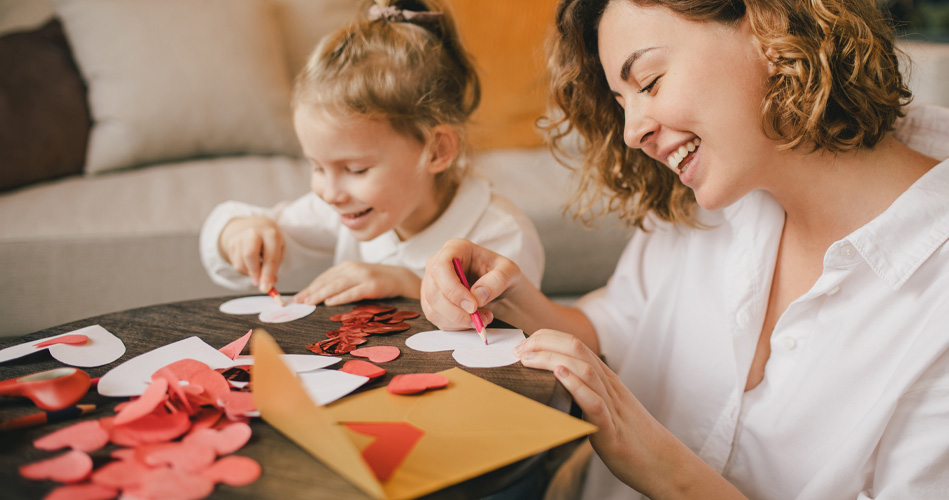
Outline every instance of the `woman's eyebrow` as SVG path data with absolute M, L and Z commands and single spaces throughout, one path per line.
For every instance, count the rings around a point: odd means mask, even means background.
M 638 50 L 631 54 L 626 60 L 622 66 L 620 72 L 620 76 L 622 81 L 627 81 L 629 77 L 633 64 L 642 56 L 646 53 L 653 50 L 657 49 L 659 47 L 650 47 Z

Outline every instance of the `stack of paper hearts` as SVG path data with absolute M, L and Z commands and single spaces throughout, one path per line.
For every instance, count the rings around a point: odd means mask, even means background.
M 402 321 L 418 317 L 419 313 L 413 311 L 399 310 L 395 307 L 382 305 L 360 305 L 354 307 L 351 312 L 335 315 L 329 318 L 333 321 L 338 321 L 344 323 L 339 329 L 327 332 L 328 338 L 307 346 L 308 350 L 317 354 L 326 355 L 334 355 L 348 353 L 367 341 L 367 337 L 371 335 L 396 333 L 408 330 L 410 325 Z
M 251 393 L 234 390 L 222 375 L 199 361 L 186 359 L 168 365 L 154 373 L 146 390 L 140 397 L 116 406 L 117 415 L 71 425 L 36 440 L 33 445 L 40 449 L 53 451 L 68 448 L 72 450 L 48 459 L 20 467 L 21 476 L 36 480 L 50 479 L 66 484 L 53 490 L 46 499 L 102 498 L 129 497 L 140 499 L 201 499 L 212 493 L 217 482 L 241 487 L 256 480 L 261 474 L 260 465 L 249 457 L 230 455 L 245 445 L 252 435 L 246 414 L 256 412 Z M 94 471 L 92 457 L 88 454 L 104 448 L 110 442 L 121 447 L 110 452 L 112 460 Z

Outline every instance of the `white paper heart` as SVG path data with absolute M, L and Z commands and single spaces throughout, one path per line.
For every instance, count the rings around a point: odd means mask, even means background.
M 429 331 L 416 334 L 406 340 L 406 345 L 414 350 L 426 352 L 434 352 L 451 350 L 453 358 L 462 365 L 474 368 L 498 367 L 513 364 L 520 360 L 513 355 L 513 348 L 526 337 L 520 329 L 498 329 L 490 328 L 485 330 L 489 343 L 486 347 L 475 330 L 451 331 Z
M 99 325 L 93 325 L 62 334 L 17 345 L 0 350 L 0 362 L 11 360 L 48 348 L 54 358 L 67 365 L 82 367 L 92 367 L 101 366 L 113 362 L 124 354 L 126 349 L 123 342 L 117 337 Z M 54 344 L 47 347 L 37 347 L 38 344 L 67 335 L 84 335 L 89 339 L 82 345 Z

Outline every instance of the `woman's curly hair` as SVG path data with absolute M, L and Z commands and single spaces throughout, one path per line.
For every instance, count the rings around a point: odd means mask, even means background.
M 541 121 L 555 154 L 566 166 L 572 130 L 580 133 L 581 145 L 580 185 L 572 200 L 577 217 L 589 222 L 608 212 L 615 212 L 628 224 L 641 228 L 650 211 L 662 220 L 696 226 L 694 193 L 680 182 L 671 170 L 638 150 L 627 147 L 623 139 L 624 115 L 613 99 L 598 57 L 598 24 L 609 1 L 629 1 L 641 6 L 664 6 L 688 20 L 737 26 L 747 15 L 753 32 L 776 69 L 761 107 L 762 129 L 787 149 L 802 148 L 840 152 L 875 146 L 903 114 L 902 109 L 912 98 L 901 73 L 892 30 L 873 0 L 561 0 L 556 14 L 556 31 L 550 40 L 548 64 L 551 74 L 551 98 L 558 113 Z

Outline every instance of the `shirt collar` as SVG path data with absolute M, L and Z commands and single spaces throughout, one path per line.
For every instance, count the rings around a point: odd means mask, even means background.
M 899 289 L 912 275 L 949 237 L 949 160 L 945 160 L 933 168 L 919 179 L 878 217 L 845 238 L 852 244 L 876 274 L 894 289 Z

